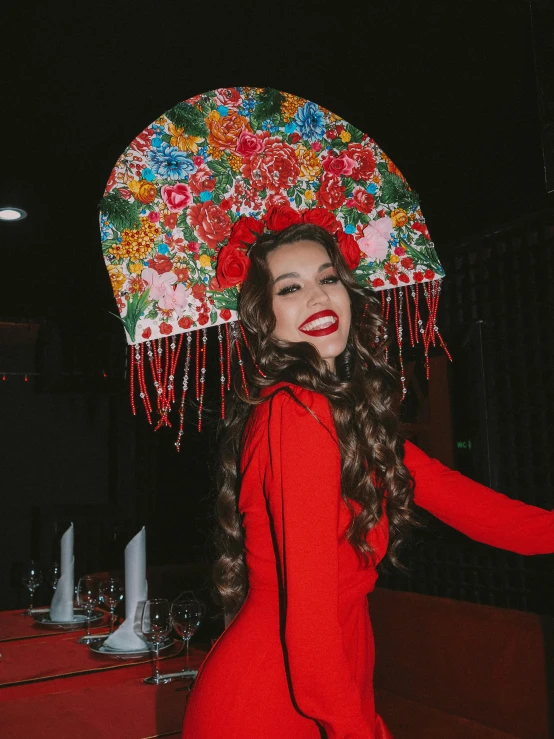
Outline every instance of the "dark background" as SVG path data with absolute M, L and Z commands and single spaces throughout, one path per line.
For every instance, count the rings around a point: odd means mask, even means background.
M 23 207 L 29 215 L 22 223 L 0 223 L 2 289 L 0 293 L 0 376 L 0 440 L 3 495 L 0 538 L 4 574 L 0 583 L 0 607 L 12 606 L 22 598 L 13 563 L 34 555 L 49 560 L 63 519 L 76 519 L 77 570 L 121 567 L 125 542 L 142 522 L 148 525 L 148 563 L 161 564 L 205 559 L 209 554 L 212 496 L 213 426 L 199 437 L 190 422 L 181 455 L 175 455 L 172 432 L 153 433 L 142 418 L 132 419 L 126 395 L 124 335 L 114 316 L 115 303 L 102 259 L 96 208 L 115 160 L 136 134 L 177 101 L 216 87 L 242 85 L 271 86 L 323 104 L 376 139 L 417 191 L 440 257 L 447 267 L 443 325 L 459 362 L 449 374 L 455 440 L 473 438 L 475 453 L 457 453 L 456 463 L 469 474 L 511 495 L 552 508 L 551 467 L 544 466 L 553 432 L 550 412 L 552 297 L 551 283 L 552 197 L 547 194 L 541 136 L 550 113 L 544 64 L 536 75 L 530 4 L 524 0 L 467 0 L 455 3 L 426 0 L 419 2 L 233 4 L 174 3 L 14 4 L 3 10 L 0 204 Z M 388 581 L 388 585 L 538 610 L 550 608 L 536 567 L 508 599 L 508 583 L 462 588 L 457 573 L 482 571 L 494 583 L 494 554 L 431 526 L 413 555 L 414 577 Z M 536 451 L 525 456 L 531 475 L 521 477 L 504 463 L 531 446 L 539 417 L 543 474 L 534 477 Z M 543 51 L 553 38 L 543 24 L 551 15 L 548 1 L 532 4 Z M 448 562 L 431 583 L 416 574 L 438 557 Z M 532 566 L 509 558 L 500 563 L 501 576 Z M 520 396 L 527 387 L 521 407 L 506 401 Z M 486 320 L 477 339 L 473 327 Z

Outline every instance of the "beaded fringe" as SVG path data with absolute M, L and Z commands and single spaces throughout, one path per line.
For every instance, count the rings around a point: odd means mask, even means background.
M 194 392 L 197 403 L 197 429 L 201 432 L 206 378 L 207 328 L 195 330 L 194 349 L 192 332 L 170 337 L 159 338 L 130 346 L 129 366 L 130 370 L 130 401 L 133 414 L 137 415 L 137 405 L 142 404 L 148 423 L 153 424 L 153 415 L 157 416 L 155 431 L 163 426 L 172 427 L 169 417 L 175 405 L 178 409 L 179 424 L 175 446 L 179 452 L 184 429 L 185 403 L 189 391 Z M 382 340 L 386 341 L 391 330 L 395 332 L 403 397 L 407 392 L 403 358 L 403 347 L 423 345 L 426 375 L 429 380 L 429 349 L 439 344 L 451 361 L 451 356 L 437 327 L 437 314 L 441 289 L 440 280 L 381 291 L 381 309 L 385 320 Z M 234 349 L 239 364 L 242 389 L 248 397 L 243 355 L 249 348 L 245 332 L 239 321 L 217 326 L 219 349 L 220 414 L 225 419 L 225 393 L 231 389 L 231 354 Z M 180 396 L 177 401 L 176 382 L 179 358 L 184 355 Z M 422 319 L 422 310 L 427 319 Z M 136 401 L 137 391 L 140 402 Z M 182 351 L 184 342 L 187 348 Z

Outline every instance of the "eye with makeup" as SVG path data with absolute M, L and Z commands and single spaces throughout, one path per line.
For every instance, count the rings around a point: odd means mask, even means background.
M 276 294 L 279 296 L 281 296 L 294 293 L 301 289 L 301 285 L 294 283 L 285 286 L 279 290 Z M 330 285 L 337 284 L 341 279 L 335 274 L 329 274 L 322 277 L 319 281 L 321 285 Z

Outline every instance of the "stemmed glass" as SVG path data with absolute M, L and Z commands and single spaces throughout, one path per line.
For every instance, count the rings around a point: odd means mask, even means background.
M 146 601 L 145 604 L 142 619 L 142 630 L 145 635 L 154 645 L 154 671 L 152 676 L 144 679 L 144 683 L 157 685 L 164 684 L 171 680 L 160 674 L 159 669 L 159 651 L 160 645 L 163 640 L 170 632 L 172 627 L 169 606 L 169 602 L 165 599 L 152 599 Z
M 109 634 L 113 633 L 115 624 L 115 610 L 119 602 L 123 601 L 124 593 L 124 587 L 122 581 L 118 578 L 113 577 L 102 581 L 100 585 L 100 597 L 104 604 L 109 608 L 110 614 L 110 627 Z
M 189 657 L 189 644 L 192 637 L 196 632 L 206 611 L 203 603 L 197 600 L 192 592 L 187 592 L 171 603 L 171 614 L 172 624 L 175 630 L 185 643 L 186 657 L 185 667 L 188 667 Z
M 48 568 L 46 574 L 46 579 L 48 583 L 51 587 L 54 592 L 57 586 L 58 581 L 60 576 L 60 566 L 58 562 L 53 562 Z
M 86 631 L 85 635 L 78 639 L 78 643 L 88 643 L 92 637 L 90 630 L 90 621 L 95 608 L 98 604 L 99 600 L 99 583 L 98 579 L 92 576 L 84 576 L 79 579 L 77 590 L 77 604 L 85 610 L 86 614 Z
M 29 590 L 30 597 L 29 602 L 29 607 L 23 615 L 31 615 L 33 608 L 34 591 L 43 583 L 43 574 L 39 563 L 35 560 L 31 560 L 24 565 L 22 580 L 23 585 Z

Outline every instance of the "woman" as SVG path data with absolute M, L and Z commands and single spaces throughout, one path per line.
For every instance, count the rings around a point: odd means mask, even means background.
M 396 410 L 399 380 L 384 358 L 383 325 L 377 301 L 355 283 L 333 237 L 319 226 L 300 224 L 258 239 L 249 252 L 251 265 L 241 291 L 239 312 L 255 362 L 247 371 L 250 396 L 237 403 L 227 422 L 221 449 L 218 508 L 221 556 L 216 567 L 216 582 L 227 611 L 241 609 L 204 662 L 191 694 L 184 721 L 185 739 L 284 739 L 371 739 L 391 736 L 374 709 L 373 688 L 374 645 L 366 597 L 377 580 L 376 566 L 385 555 L 397 564 L 397 550 L 413 520 L 413 502 L 478 541 L 526 554 L 554 552 L 554 514 L 510 499 L 445 468 L 401 438 Z

